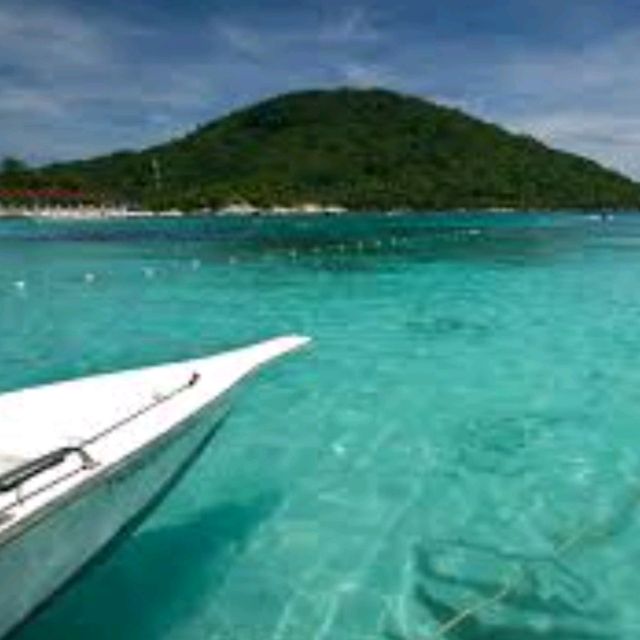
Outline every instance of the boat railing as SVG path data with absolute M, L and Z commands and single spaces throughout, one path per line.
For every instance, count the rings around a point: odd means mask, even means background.
M 87 452 L 87 448 L 109 435 L 132 423 L 136 419 L 179 395 L 194 386 L 200 378 L 199 374 L 194 372 L 187 382 L 166 393 L 155 395 L 152 402 L 145 404 L 128 415 L 93 435 L 72 446 L 64 446 L 17 465 L 7 471 L 0 473 L 0 495 L 14 493 L 8 504 L 0 505 L 0 521 L 5 518 L 10 510 L 61 482 L 83 471 L 99 466 L 99 461 L 95 459 Z M 25 484 L 47 472 L 62 466 L 71 456 L 77 456 L 81 464 L 65 473 L 54 478 L 49 482 L 35 488 L 27 494 L 23 490 Z
M 63 447 L 21 464 L 10 470 L 0 474 L 0 493 L 6 493 L 18 489 L 22 484 L 46 471 L 58 466 L 65 462 L 69 456 L 77 454 L 81 461 L 83 468 L 90 468 L 96 464 L 88 453 L 82 447 Z

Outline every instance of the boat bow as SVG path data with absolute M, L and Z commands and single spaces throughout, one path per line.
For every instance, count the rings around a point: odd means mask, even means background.
M 21 390 L 0 395 L 0 413 L 2 420 L 0 431 L 0 516 L 12 511 L 14 516 L 36 509 L 41 501 L 64 489 L 53 485 L 76 483 L 80 478 L 67 479 L 67 475 L 83 472 L 87 477 L 104 471 L 158 440 L 169 435 L 174 427 L 185 422 L 213 403 L 221 400 L 245 378 L 269 362 L 306 345 L 310 340 L 302 336 L 286 336 L 213 356 L 67 381 Z M 36 500 L 25 501 L 25 497 L 36 497 Z M 0 519 L 0 534 L 3 527 Z

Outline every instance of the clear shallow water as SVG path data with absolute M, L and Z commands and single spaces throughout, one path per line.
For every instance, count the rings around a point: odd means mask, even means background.
M 463 640 L 637 639 L 640 635 L 640 542 L 640 216 L 619 216 L 605 223 L 585 216 L 459 216 L 52 223 L 3 222 L 0 226 L 0 386 L 3 390 L 64 377 L 205 354 L 285 332 L 303 332 L 315 338 L 314 348 L 265 372 L 249 386 L 218 439 L 175 491 L 116 551 L 87 572 L 17 635 L 18 640 L 152 639 L 163 640 L 355 640 L 427 638 L 462 607 L 489 596 L 518 568 L 525 577 L 501 604 L 481 609 L 445 637 Z M 557 549 L 573 538 L 577 542 L 560 555 Z

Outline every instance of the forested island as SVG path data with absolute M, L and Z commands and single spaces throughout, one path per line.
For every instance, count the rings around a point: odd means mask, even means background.
M 184 137 L 140 151 L 124 151 L 92 159 L 30 168 L 16 160 L 6 160 L 0 173 L 0 190 L 6 201 L 28 191 L 77 194 L 97 203 L 119 203 L 150 210 L 204 211 L 246 204 L 260 208 L 297 207 L 306 202 L 317 208 L 361 210 L 528 209 L 634 209 L 640 208 L 640 184 L 585 158 L 550 148 L 530 137 L 511 134 L 501 127 L 476 119 L 459 110 L 385 90 L 336 89 L 301 92 L 275 97 L 201 126 Z

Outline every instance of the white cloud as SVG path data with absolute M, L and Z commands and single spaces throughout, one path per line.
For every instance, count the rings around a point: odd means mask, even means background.
M 266 40 L 273 40 L 272 36 L 267 38 L 257 30 L 249 28 L 245 26 L 224 20 L 215 25 L 218 36 L 235 51 L 248 56 L 257 58 L 264 55 L 271 46 Z
M 52 96 L 41 90 L 22 87 L 5 86 L 0 86 L 0 113 L 21 115 L 27 113 L 32 115 L 49 116 L 61 116 L 64 112 L 63 104 L 61 100 Z
M 294 24 L 284 23 L 257 26 L 253 24 L 243 23 L 225 18 L 213 17 L 212 22 L 214 35 L 236 52 L 258 58 L 271 54 L 281 54 L 302 46 L 322 48 L 322 54 L 328 50 L 351 50 L 360 46 L 380 42 L 384 37 L 383 31 L 375 25 L 372 14 L 359 6 L 347 6 L 336 16 L 298 22 Z
M 572 51 L 551 51 L 520 55 L 501 62 L 495 66 L 495 91 L 505 105 L 493 107 L 498 119 L 513 129 L 531 134 L 554 146 L 589 156 L 608 166 L 613 167 L 636 177 L 640 177 L 640 114 L 640 86 L 637 82 L 637 73 L 630 61 L 640 59 L 640 31 L 630 30 L 582 50 Z
M 17 5 L 7 5 L 0 8 L 0 58 L 4 64 L 10 64 L 27 71 L 43 74 L 49 69 L 56 70 L 63 67 L 67 70 L 78 69 L 83 70 L 98 65 L 102 65 L 110 58 L 111 52 L 107 43 L 98 29 L 78 16 L 70 13 L 45 8 L 25 10 Z
M 150 28 L 141 30 L 132 25 L 108 19 L 87 19 L 60 9 L 42 7 L 26 11 L 16 3 L 0 7 L 0 124 L 3 133 L 0 154 L 10 154 L 36 160 L 85 156 L 127 146 L 140 146 L 160 140 L 170 132 L 185 131 L 178 121 L 194 123 L 194 112 L 210 103 L 216 79 L 213 64 L 137 58 L 134 40 L 156 36 Z
M 374 23 L 372 15 L 362 7 L 358 6 L 348 7 L 344 12 L 336 21 L 322 26 L 317 34 L 317 39 L 321 42 L 325 42 L 331 44 L 346 44 L 351 45 L 365 43 L 374 43 L 380 41 L 383 37 L 383 32 Z
M 364 88 L 378 87 L 386 84 L 389 77 L 388 70 L 379 65 L 371 64 L 365 64 L 355 61 L 340 64 L 340 72 L 347 84 L 355 87 Z
M 568 109 L 546 114 L 524 116 L 520 119 L 514 118 L 508 127 L 517 132 L 529 134 L 555 147 L 570 151 L 593 159 L 608 167 L 635 177 L 640 177 L 640 117 L 631 117 L 620 115 Z
M 0 115 L 4 123 L 21 122 L 21 118 L 55 118 L 63 116 L 74 100 L 81 98 L 81 88 L 89 79 L 98 77 L 110 69 L 113 63 L 111 48 L 97 27 L 72 14 L 47 8 L 26 10 L 17 5 L 0 6 L 0 59 L 2 63 L 3 76 L 0 88 Z
M 630 62 L 637 59 L 640 49 L 640 31 L 630 30 L 578 50 L 551 50 L 543 52 L 525 53 L 506 61 L 499 70 L 504 81 L 516 86 L 521 86 L 528 92 L 548 94 L 550 90 L 558 92 L 558 97 L 587 95 L 612 89 L 622 90 L 623 95 L 627 93 L 629 81 L 637 78 L 636 70 Z M 607 95 L 607 99 L 611 99 L 615 96 Z

